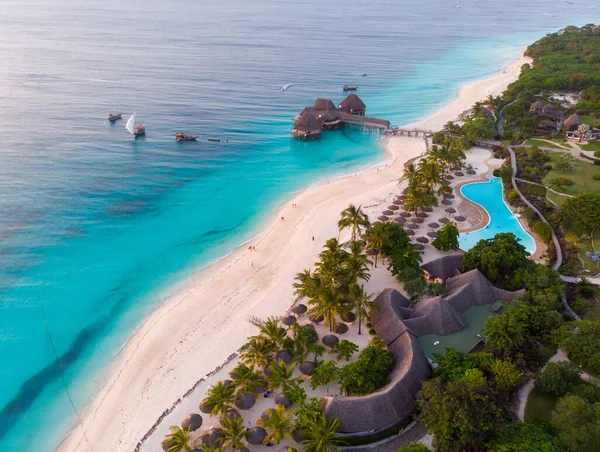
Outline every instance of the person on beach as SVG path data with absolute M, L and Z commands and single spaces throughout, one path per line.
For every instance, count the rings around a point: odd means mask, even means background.
M 315 239 L 313 235 L 312 238 L 313 243 Z

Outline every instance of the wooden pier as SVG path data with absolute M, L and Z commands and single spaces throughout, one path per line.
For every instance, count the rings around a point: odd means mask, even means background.
M 426 129 L 414 128 L 407 128 L 395 127 L 389 132 L 393 135 L 408 136 L 412 136 L 419 137 L 417 136 L 429 137 L 433 135 L 434 131 Z

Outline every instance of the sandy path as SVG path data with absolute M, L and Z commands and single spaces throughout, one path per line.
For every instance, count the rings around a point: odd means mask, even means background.
M 391 157 L 378 168 L 307 189 L 288 202 L 267 223 L 267 227 L 248 244 L 184 282 L 181 291 L 148 317 L 120 352 L 111 365 L 103 386 L 83 412 L 83 427 L 95 450 L 131 451 L 165 409 L 169 407 L 207 373 L 224 362 L 254 331 L 247 320 L 249 316 L 263 317 L 281 314 L 294 300 L 292 284 L 295 273 L 311 266 L 325 239 L 336 236 L 339 213 L 351 203 L 369 206 L 390 199 L 397 186 L 404 162 L 421 154 L 425 150 L 422 138 L 394 137 L 383 141 Z M 462 88 L 456 99 L 433 115 L 414 124 L 424 128 L 439 129 L 442 125 L 490 94 L 499 94 L 517 77 L 524 60 L 520 59 L 502 72 L 487 79 L 474 82 Z M 90 451 L 89 447 L 83 438 L 81 425 L 77 425 L 57 450 L 64 451 Z M 160 450 L 156 444 L 149 445 L 146 450 Z M 257 251 L 248 251 L 249 245 L 255 246 Z

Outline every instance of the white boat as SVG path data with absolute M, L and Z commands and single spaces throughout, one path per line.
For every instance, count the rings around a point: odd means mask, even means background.
M 136 113 L 134 113 L 128 120 L 125 127 L 126 127 L 127 131 L 135 137 L 137 137 L 144 134 L 145 132 L 145 128 L 142 124 L 136 127 L 136 123 L 135 121 L 136 117 Z
M 281 92 L 284 92 L 295 84 L 292 83 L 290 83 L 283 85 L 281 88 Z

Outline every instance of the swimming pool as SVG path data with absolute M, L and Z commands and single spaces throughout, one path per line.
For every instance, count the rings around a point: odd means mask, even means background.
M 510 232 L 516 235 L 529 253 L 533 254 L 536 249 L 535 239 L 525 231 L 515 216 L 504 202 L 502 194 L 502 183 L 500 178 L 491 176 L 487 176 L 489 182 L 478 182 L 465 185 L 461 187 L 461 193 L 468 199 L 480 205 L 488 212 L 490 219 L 489 223 L 483 228 L 475 231 L 460 234 L 459 240 L 460 248 L 467 251 L 476 245 L 479 240 L 493 238 L 497 233 L 504 232 Z

